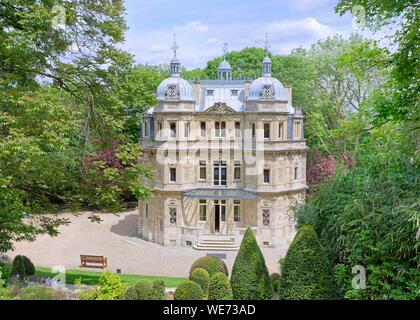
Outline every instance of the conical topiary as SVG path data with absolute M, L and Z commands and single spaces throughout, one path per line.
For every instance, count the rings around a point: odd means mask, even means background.
M 268 271 L 265 264 L 265 260 L 259 247 L 252 231 L 248 228 L 245 233 L 232 270 L 231 282 L 233 294 L 233 298 L 236 300 L 264 300 L 271 299 L 272 295 L 272 287 Z
M 281 276 L 279 288 L 279 298 L 289 300 L 312 300 L 329 299 L 333 298 L 333 294 L 334 286 L 328 258 L 320 243 L 316 234 L 312 226 L 306 225 L 300 228 L 288 250 L 285 258 L 281 264 Z

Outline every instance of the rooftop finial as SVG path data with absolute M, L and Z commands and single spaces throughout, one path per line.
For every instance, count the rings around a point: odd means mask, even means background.
M 269 51 L 270 47 L 269 40 L 269 35 L 270 34 L 266 33 L 266 40 L 265 47 L 266 55 L 268 56 Z
M 177 51 L 179 48 L 179 47 L 176 41 L 176 34 L 174 34 L 174 42 L 172 48 L 172 49 L 174 52 L 174 58 L 176 58 L 177 52 Z
M 225 42 L 222 49 L 223 49 L 224 55 L 223 54 L 224 60 L 226 60 L 226 54 L 228 50 L 228 44 L 229 43 Z

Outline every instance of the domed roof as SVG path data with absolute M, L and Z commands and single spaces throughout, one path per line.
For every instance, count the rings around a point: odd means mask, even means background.
M 263 76 L 253 81 L 250 86 L 248 100 L 287 100 L 284 87 L 279 80 L 270 76 Z
M 232 69 L 230 63 L 228 61 L 224 60 L 219 64 L 218 69 L 221 70 L 230 70 Z
M 157 92 L 157 100 L 171 100 L 190 101 L 194 101 L 193 94 L 193 89 L 191 84 L 186 80 L 180 77 L 176 77 L 171 76 L 171 77 L 166 79 L 162 81 L 158 87 Z

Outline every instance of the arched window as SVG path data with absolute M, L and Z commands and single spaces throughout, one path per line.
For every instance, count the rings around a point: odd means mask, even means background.
M 241 135 L 241 127 L 240 122 L 235 122 L 235 137 L 240 137 Z

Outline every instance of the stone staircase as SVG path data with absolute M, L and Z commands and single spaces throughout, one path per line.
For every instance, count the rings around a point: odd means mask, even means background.
M 235 242 L 233 237 L 225 236 L 210 236 L 208 237 L 204 237 L 201 242 L 193 246 L 193 248 L 197 250 L 210 251 L 235 251 L 239 250 L 239 247 Z

